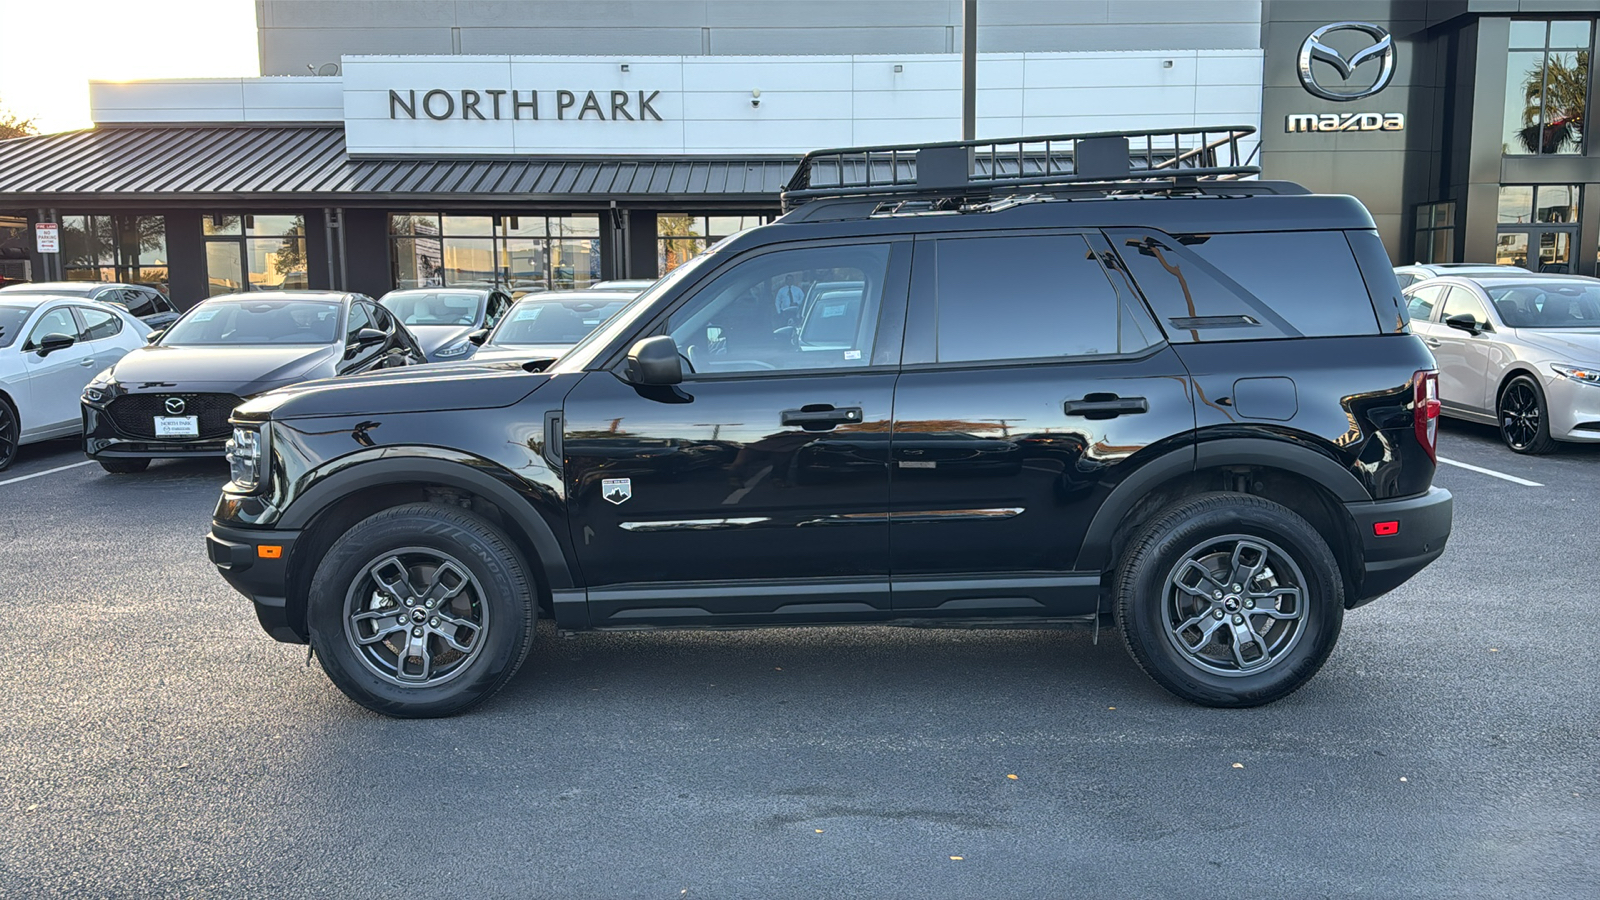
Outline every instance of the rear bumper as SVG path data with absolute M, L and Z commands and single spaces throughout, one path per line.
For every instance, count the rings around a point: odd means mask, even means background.
M 206 539 L 208 557 L 229 584 L 252 601 L 261 627 L 276 640 L 291 643 L 306 643 L 307 638 L 300 630 L 304 623 L 291 624 L 287 609 L 288 566 L 299 532 L 231 528 L 214 524 Z M 273 551 L 263 549 L 277 547 L 276 556 L 262 556 Z
M 1364 565 L 1359 590 L 1346 599 L 1348 609 L 1360 606 L 1392 590 L 1411 578 L 1442 554 L 1451 531 L 1454 500 L 1448 491 L 1435 487 L 1421 495 L 1404 499 L 1346 504 L 1362 542 Z M 1396 523 L 1391 534 L 1378 534 L 1379 523 Z

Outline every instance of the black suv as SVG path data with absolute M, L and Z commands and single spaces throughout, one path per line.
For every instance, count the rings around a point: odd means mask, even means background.
M 1137 663 L 1174 694 L 1205 705 L 1254 706 L 1286 696 L 1316 673 L 1335 645 L 1344 613 L 1402 584 L 1442 553 L 1451 525 L 1451 495 L 1432 486 L 1438 406 L 1434 360 L 1409 329 L 1394 275 L 1367 211 L 1350 196 L 1316 196 L 1293 184 L 1238 179 L 1242 128 L 823 151 L 806 156 L 785 194 L 785 217 L 728 239 L 665 277 L 560 359 L 384 373 L 263 395 L 235 411 L 231 474 L 208 539 L 209 556 L 278 640 L 310 643 L 333 682 L 361 705 L 398 717 L 462 711 L 503 687 L 527 656 L 539 615 L 565 630 L 854 623 L 1032 624 L 1116 620 Z

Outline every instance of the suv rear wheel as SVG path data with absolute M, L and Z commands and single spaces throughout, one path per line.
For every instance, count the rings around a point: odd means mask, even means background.
M 504 533 L 484 519 L 465 510 L 436 504 L 413 504 L 381 511 L 355 525 L 332 545 L 315 572 L 310 591 L 308 619 L 310 641 L 330 679 L 350 698 L 370 709 L 396 717 L 417 718 L 453 715 L 484 701 L 511 679 L 526 657 L 533 639 L 537 607 L 527 566 Z
M 1180 502 L 1161 513 L 1134 538 L 1123 558 L 1116 577 L 1115 612 L 1132 656 L 1152 678 L 1177 696 L 1206 706 L 1250 708 L 1277 700 L 1299 688 L 1317 672 L 1335 646 L 1342 622 L 1343 596 L 1341 572 L 1326 542 L 1311 525 L 1286 507 L 1262 498 L 1243 494 L 1208 494 Z

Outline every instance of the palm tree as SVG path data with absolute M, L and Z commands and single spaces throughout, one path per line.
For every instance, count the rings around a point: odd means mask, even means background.
M 1589 51 L 1579 51 L 1574 58 L 1555 53 L 1547 54 L 1545 63 L 1534 67 L 1525 74 L 1522 87 L 1525 106 L 1522 115 L 1522 127 L 1517 133 L 1518 142 L 1529 154 L 1555 154 L 1570 146 L 1575 151 L 1581 144 L 1583 133 L 1583 120 L 1589 69 Z

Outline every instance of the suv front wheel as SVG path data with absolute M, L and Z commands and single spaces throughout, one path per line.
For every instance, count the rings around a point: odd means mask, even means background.
M 310 641 L 330 679 L 350 698 L 372 710 L 396 717 L 417 718 L 453 715 L 478 704 L 503 687 L 524 661 L 532 642 L 537 611 L 532 578 L 511 541 L 490 522 L 464 509 L 436 504 L 411 504 L 381 511 L 355 525 L 332 545 L 318 566 L 310 588 L 308 619 Z
M 1341 572 L 1326 542 L 1310 524 L 1286 507 L 1262 498 L 1243 494 L 1208 494 L 1182 501 L 1159 514 L 1131 541 L 1116 576 L 1115 612 L 1132 656 L 1153 679 L 1179 697 L 1211 707 L 1250 707 L 1270 703 L 1296 690 L 1318 671 L 1335 646 L 1342 622 L 1343 596 Z

